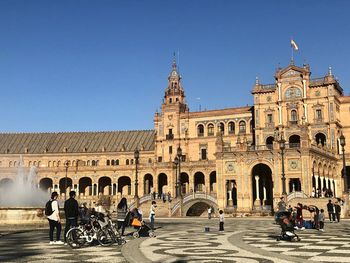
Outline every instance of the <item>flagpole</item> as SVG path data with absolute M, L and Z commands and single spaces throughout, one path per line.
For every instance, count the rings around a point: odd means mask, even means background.
M 290 44 L 291 48 L 291 64 L 294 64 L 294 54 L 293 50 L 294 48 L 292 44 L 292 40 L 293 40 L 291 37 L 291 46 Z

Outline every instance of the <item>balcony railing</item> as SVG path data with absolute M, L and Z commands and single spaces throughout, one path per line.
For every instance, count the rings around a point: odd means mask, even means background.
M 167 134 L 166 136 L 166 140 L 173 140 L 174 139 L 174 135 L 172 134 Z

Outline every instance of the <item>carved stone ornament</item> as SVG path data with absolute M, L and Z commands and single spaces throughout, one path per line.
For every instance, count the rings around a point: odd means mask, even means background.
M 289 160 L 288 162 L 288 166 L 289 170 L 300 170 L 300 164 L 299 160 L 292 159 L 294 160 Z
M 235 173 L 235 166 L 233 162 L 226 162 L 226 172 L 231 173 Z

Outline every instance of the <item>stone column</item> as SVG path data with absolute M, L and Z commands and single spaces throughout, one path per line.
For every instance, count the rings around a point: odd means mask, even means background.
M 149 184 L 149 180 L 147 180 L 145 181 L 144 190 L 144 194 L 148 194 Z
M 317 190 L 319 187 L 318 182 L 318 178 L 319 178 L 318 174 L 316 174 L 314 175 L 315 179 L 315 191 L 317 194 Z
M 75 185 L 77 185 L 76 191 L 76 195 L 79 196 L 80 192 L 79 194 L 79 183 Z
M 98 196 L 99 194 L 99 184 L 97 181 L 96 186 L 96 191 L 95 195 Z
M 321 196 L 324 197 L 323 191 L 324 185 L 324 177 L 322 176 L 320 176 L 321 182 L 321 189 L 320 187 L 321 192 Z
M 334 179 L 334 197 L 337 197 L 338 192 L 337 189 L 338 191 L 337 185 L 337 181 L 338 180 Z
M 266 203 L 267 196 L 266 191 L 266 182 L 265 178 L 262 179 L 263 183 L 263 205 L 267 204 Z
M 332 177 L 330 180 L 330 188 L 333 194 L 334 197 L 335 195 L 334 184 L 334 180 Z
M 228 184 L 228 188 L 227 190 L 229 197 L 228 202 L 228 206 L 233 206 L 232 191 L 232 184 L 231 180 L 229 180 L 227 186 Z
M 256 200 L 254 201 L 254 205 L 257 206 L 261 206 L 259 194 L 259 176 L 256 175 L 254 178 L 255 178 L 256 184 Z

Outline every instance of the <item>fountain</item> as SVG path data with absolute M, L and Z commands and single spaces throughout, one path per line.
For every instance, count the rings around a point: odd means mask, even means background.
M 49 199 L 49 194 L 39 189 L 37 182 L 37 173 L 36 175 L 37 168 L 33 166 L 29 168 L 24 167 L 24 163 L 21 155 L 19 161 L 19 165 L 17 169 L 17 173 L 15 178 L 14 183 L 10 184 L 5 187 L 0 188 L 0 224 L 5 225 L 29 224 L 27 225 L 46 223 L 45 216 L 43 216 L 43 209 L 47 200 Z

